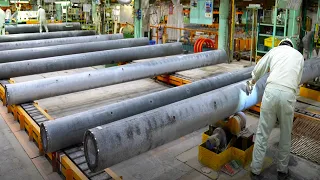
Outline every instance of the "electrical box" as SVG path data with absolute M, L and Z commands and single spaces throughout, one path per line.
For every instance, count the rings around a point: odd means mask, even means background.
M 213 5 L 214 1 L 212 0 L 191 0 L 190 3 L 190 23 L 197 24 L 206 24 L 211 25 L 213 20 Z
M 9 7 L 10 5 L 9 0 L 0 0 L 0 6 L 3 7 Z
M 299 10 L 301 6 L 302 0 L 278 0 L 278 8 L 288 9 L 295 10 Z

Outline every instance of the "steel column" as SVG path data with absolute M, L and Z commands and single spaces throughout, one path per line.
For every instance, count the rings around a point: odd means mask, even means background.
M 135 0 L 134 3 L 134 15 L 135 13 L 134 18 L 135 18 L 134 21 L 134 37 L 136 38 L 143 37 L 143 30 L 142 19 L 143 17 L 141 4 L 141 0 Z M 138 18 L 138 11 L 140 11 L 140 18 Z
M 299 30 L 300 26 L 298 18 L 300 15 L 300 9 L 296 10 L 289 10 L 289 14 L 288 27 L 288 35 L 291 39 L 293 41 L 294 47 L 294 48 L 298 49 L 298 45 L 297 43 L 299 39 Z
M 218 49 L 222 49 L 226 51 L 228 51 L 228 27 L 229 21 L 228 23 L 229 9 L 229 0 L 220 0 L 219 15 L 219 26 L 218 43 Z
M 39 33 L 40 29 L 39 31 L 40 25 L 38 24 L 20 24 L 16 25 L 5 25 L 5 30 L 10 34 L 29 33 Z M 51 24 L 51 23 L 47 25 L 49 32 L 63 31 L 80 30 L 81 30 L 81 26 L 79 22 L 73 22 L 71 23 L 57 23 Z
M 256 84 L 251 95 L 247 96 L 245 91 L 246 87 L 245 82 L 241 82 L 190 98 L 121 120 L 91 129 L 85 133 L 84 142 L 85 155 L 89 168 L 94 172 L 101 170 L 148 151 L 152 149 L 174 140 L 206 126 L 215 123 L 219 120 L 226 118 L 238 112 L 246 109 L 261 101 L 268 75 L 264 75 Z M 320 60 L 305 62 L 303 77 L 301 82 L 305 82 L 316 77 L 320 76 Z
M 70 44 L 53 46 L 24 49 L 20 49 L 4 51 L 0 51 L 0 63 L 5 63 L 9 62 L 22 61 L 21 63 L 25 63 L 25 60 L 32 60 L 41 58 L 61 56 L 66 55 L 70 55 L 91 52 L 113 49 L 125 48 L 139 46 L 144 46 L 149 44 L 148 38 L 143 38 L 135 39 L 130 39 L 116 40 L 108 41 L 92 42 L 82 43 Z M 0 64 L 0 66 L 7 66 L 7 64 Z M 17 63 L 15 67 L 17 68 L 19 63 Z M 63 57 L 56 57 L 59 58 L 65 58 Z M 15 77 L 14 75 L 10 77 Z M 10 65 L 12 66 L 12 62 Z M 32 63 L 35 64 L 37 63 Z
M 73 75 L 56 77 L 26 82 L 6 85 L 6 96 L 8 105 L 14 104 L 18 104 L 44 98 L 81 91 L 120 83 L 151 77 L 159 75 L 201 67 L 226 62 L 226 53 L 222 50 L 217 50 L 215 51 L 210 51 L 196 54 L 188 55 L 168 56 L 170 57 L 157 58 L 153 60 L 139 63 L 135 63 L 121 66 L 74 74 Z M 163 50 L 163 55 L 182 53 L 182 44 L 178 43 L 171 43 L 166 45 L 161 45 L 167 50 Z M 135 52 L 136 56 L 142 57 L 138 59 L 149 57 L 153 54 L 158 54 L 159 49 L 154 46 L 149 46 L 149 48 L 145 48 L 145 52 Z M 151 51 L 152 48 L 158 51 Z
M 42 143 L 45 152 L 53 152 L 82 142 L 85 131 L 91 128 L 109 123 L 131 116 L 170 104 L 188 98 L 228 85 L 250 78 L 253 67 L 249 67 L 239 71 L 228 73 L 226 73 L 198 81 L 185 85 L 153 93 L 127 100 L 112 104 L 102 107 L 79 113 L 43 123 L 41 126 L 41 133 Z
M 123 34 L 108 34 L 106 35 L 100 35 L 86 36 L 72 37 L 60 38 L 46 39 L 38 40 L 24 41 L 10 42 L 0 43 L 0 51 L 10 50 L 17 49 L 31 48 L 48 46 L 52 46 L 68 44 L 84 43 L 89 42 L 94 42 L 110 40 L 123 39 Z
M 95 35 L 95 31 L 61 31 L 59 32 L 40 33 L 32 33 L 20 34 L 8 35 L 0 36 L 0 43 L 3 42 L 24 41 L 31 40 L 47 39 L 56 38 L 70 37 L 81 36 L 86 36 Z

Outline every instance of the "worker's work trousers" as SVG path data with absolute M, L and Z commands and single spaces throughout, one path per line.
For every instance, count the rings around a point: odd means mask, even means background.
M 5 35 L 5 29 L 4 25 L 0 25 L 0 32 L 1 34 L 0 35 Z
M 40 20 L 40 33 L 42 33 L 42 26 L 44 26 L 46 31 L 47 32 L 48 32 L 47 21 L 45 20 Z
M 253 153 L 253 157 L 251 165 L 252 173 L 259 175 L 262 169 L 263 162 L 265 157 L 268 143 L 268 139 L 277 119 L 279 120 L 280 126 L 280 140 L 278 148 L 278 165 L 277 169 L 279 172 L 288 173 L 288 167 L 289 159 L 291 144 L 291 136 L 293 121 L 294 113 L 294 109 L 296 98 L 294 91 L 290 89 L 285 87 L 277 88 L 271 85 L 268 88 L 268 84 L 263 96 L 260 115 L 260 118 L 255 139 L 255 141 Z

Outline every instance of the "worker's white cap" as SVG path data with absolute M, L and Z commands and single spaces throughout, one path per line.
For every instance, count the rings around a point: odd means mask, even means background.
M 293 45 L 293 41 L 292 43 L 291 39 L 287 38 L 285 38 L 281 40 L 279 44 L 279 46 L 282 45 L 287 45 L 293 47 L 295 47 Z

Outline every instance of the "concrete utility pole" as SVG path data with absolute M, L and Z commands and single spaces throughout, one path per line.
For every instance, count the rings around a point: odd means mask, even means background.
M 84 36 L 96 35 L 95 31 L 88 31 L 80 30 L 78 31 L 61 31 L 57 32 L 39 33 L 34 33 L 18 34 L 10 35 L 0 36 L 0 43 L 5 42 L 21 41 L 34 40 L 44 39 L 59 38 L 69 37 Z

